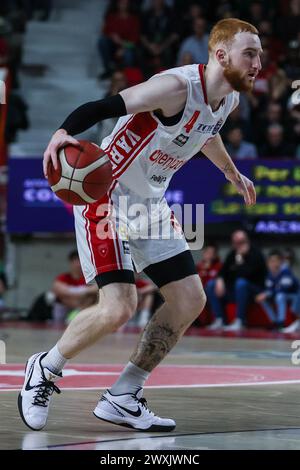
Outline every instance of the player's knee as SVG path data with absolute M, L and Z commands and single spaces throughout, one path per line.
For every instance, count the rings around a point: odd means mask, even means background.
M 207 299 L 205 292 L 202 286 L 195 291 L 191 297 L 191 301 L 190 306 L 191 315 L 195 317 L 196 318 L 201 314 L 205 306 Z
M 201 284 L 199 284 L 190 289 L 185 290 L 181 299 L 183 299 L 179 302 L 178 309 L 182 311 L 180 313 L 182 317 L 186 319 L 187 323 L 189 323 L 199 316 L 203 309 L 206 303 L 206 295 L 203 288 Z
M 135 298 L 130 298 L 132 299 L 126 299 L 126 301 L 120 303 L 116 306 L 112 316 L 111 322 L 113 330 L 114 331 L 116 330 L 128 322 L 132 317 L 135 314 L 137 306 L 137 303 Z

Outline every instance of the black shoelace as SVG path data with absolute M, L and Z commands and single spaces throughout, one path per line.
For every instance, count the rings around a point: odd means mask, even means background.
M 153 416 L 154 416 L 154 413 L 150 410 L 149 409 L 147 401 L 145 398 L 138 398 L 135 396 L 133 396 L 138 403 L 139 404 L 143 407 Z
M 59 394 L 61 393 L 60 389 L 52 382 L 45 380 L 41 380 L 37 386 L 36 385 L 37 390 L 33 400 L 32 404 L 38 406 L 47 407 L 48 405 L 49 398 L 53 393 L 54 391 Z
M 145 408 L 148 409 L 148 407 L 147 400 L 144 398 L 141 398 L 139 399 L 136 400 Z

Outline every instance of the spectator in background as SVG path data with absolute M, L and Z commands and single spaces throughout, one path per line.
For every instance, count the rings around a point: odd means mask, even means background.
M 189 65 L 194 63 L 194 61 L 193 57 L 191 53 L 187 51 L 188 52 L 184 52 L 181 57 L 181 61 L 177 64 L 180 66 Z
M 292 301 L 291 308 L 290 306 L 292 313 L 298 318 L 294 321 L 288 326 L 279 330 L 283 333 L 290 333 L 299 332 L 300 330 L 300 290 L 297 291 L 296 298 Z
M 262 63 L 262 69 L 260 70 L 255 82 L 252 94 L 249 94 L 249 98 L 251 102 L 255 112 L 259 112 L 265 109 L 269 100 L 277 101 L 283 99 L 284 101 L 288 88 L 288 82 L 285 71 L 279 67 L 275 62 L 271 60 L 270 52 L 267 47 L 264 49 L 261 61 Z
M 283 16 L 279 16 L 277 20 L 277 33 L 287 42 L 296 39 L 297 35 L 299 31 L 300 19 L 300 0 L 289 0 L 291 1 L 286 3 L 289 3 L 288 14 Z
M 287 122 L 287 135 L 289 142 L 293 143 L 296 147 L 296 155 L 299 159 L 300 141 L 300 103 L 295 103 L 291 96 L 287 104 L 288 117 Z M 298 88 L 298 97 L 300 97 L 300 88 Z
M 286 55 L 285 61 L 283 65 L 283 69 L 288 77 L 289 85 L 291 88 L 293 80 L 298 80 L 300 76 L 300 32 L 298 38 L 294 40 L 289 42 Z
M 116 66 L 116 63 L 120 63 L 124 66 L 133 66 L 136 61 L 136 48 L 140 38 L 140 22 L 139 17 L 131 13 L 130 4 L 130 0 L 117 0 L 109 10 L 106 16 L 102 34 L 98 42 L 98 47 L 104 68 L 104 73 L 99 77 L 104 79 L 109 77 Z
M 182 63 L 182 58 L 184 54 L 189 53 L 193 58 L 193 63 L 202 63 L 206 64 L 208 61 L 208 35 L 206 32 L 206 19 L 198 17 L 194 19 L 193 28 L 194 34 L 186 38 L 181 45 L 179 50 L 177 63 L 180 64 Z
M 47 21 L 48 20 L 51 13 L 52 7 L 52 0 L 22 0 L 21 4 L 22 3 L 25 9 L 27 17 L 27 19 L 31 19 L 33 18 L 37 20 L 43 21 Z
M 243 108 L 243 105 L 238 105 L 231 113 L 221 129 L 221 135 L 226 143 L 226 137 L 229 131 L 234 128 L 241 128 L 243 135 L 247 141 L 253 140 L 253 132 L 251 132 L 251 127 L 252 123 L 250 121 L 249 117 Z M 240 94 L 240 100 L 244 102 L 243 104 L 247 106 L 247 103 L 245 103 L 245 95 Z
M 264 10 L 264 2 L 262 1 L 251 1 L 247 4 L 248 8 L 247 9 L 246 20 L 253 24 L 257 27 L 265 18 L 266 13 Z
M 19 93 L 12 91 L 9 96 L 7 108 L 7 115 L 5 133 L 5 139 L 7 143 L 15 142 L 17 138 L 17 134 L 19 130 L 27 130 L 30 125 L 27 112 L 28 108 L 27 104 Z
M 152 5 L 153 1 L 154 0 L 134 0 L 138 3 L 141 3 L 142 10 L 146 11 L 150 9 Z M 164 5 L 171 9 L 175 8 L 174 7 L 174 4 L 175 0 L 163 0 Z
M 208 243 L 202 251 L 202 255 L 200 260 L 196 266 L 197 270 L 205 291 L 207 295 L 206 289 L 208 282 L 216 278 L 222 266 L 222 264 L 219 255 L 217 246 L 213 243 Z M 202 316 L 195 320 L 194 325 L 197 326 L 201 325 L 201 320 Z
M 265 137 L 265 144 L 261 146 L 260 151 L 260 156 L 263 158 L 276 158 L 285 157 L 292 158 L 296 156 L 296 150 L 295 146 L 291 143 L 287 142 L 284 138 L 284 129 L 282 125 L 278 124 L 271 124 L 267 129 Z
M 219 256 L 218 249 L 216 245 L 212 243 L 208 243 L 205 247 L 202 252 L 202 256 L 200 260 L 196 266 L 204 288 L 205 288 L 208 282 L 216 278 L 222 266 L 222 264 Z
M 285 49 L 284 43 L 279 37 L 274 34 L 273 29 L 272 23 L 269 19 L 264 19 L 258 24 L 258 29 L 260 33 L 264 38 L 270 53 L 270 59 L 278 63 L 282 63 L 284 59 Z
M 186 7 L 186 0 L 185 1 L 185 6 L 182 12 L 179 12 L 181 19 L 179 26 L 180 26 L 180 36 L 181 40 L 182 40 L 189 36 L 194 27 L 194 21 L 198 18 L 203 17 L 204 13 L 204 11 L 203 7 L 199 3 L 194 1 L 195 2 L 190 3 L 188 7 Z
M 298 290 L 297 296 L 297 300 L 292 302 L 291 309 L 292 313 L 298 318 L 287 327 L 281 329 L 281 332 L 286 333 L 292 333 L 300 331 L 300 290 Z M 283 249 L 283 266 L 292 269 L 296 263 L 297 259 L 295 251 L 292 247 L 288 246 Z
M 242 327 L 245 320 L 247 308 L 250 303 L 259 292 L 263 289 L 266 273 L 266 265 L 261 251 L 252 245 L 246 232 L 241 230 L 238 230 L 232 233 L 232 250 L 227 256 L 217 278 L 208 282 L 206 290 L 208 301 L 212 311 L 215 316 L 215 320 L 210 329 L 222 328 L 225 317 L 225 307 L 226 303 L 234 301 L 236 304 L 236 318 L 232 324 L 223 329 L 227 331 L 239 331 Z
M 257 145 L 265 145 L 265 130 L 271 125 L 276 124 L 283 125 L 283 109 L 281 104 L 277 102 L 270 101 L 267 106 L 266 112 L 261 115 L 253 124 L 254 128 L 253 136 Z
M 240 16 L 235 12 L 233 2 L 226 0 L 219 0 L 215 6 L 215 2 L 208 2 L 212 5 L 209 6 L 214 9 L 214 18 L 220 19 L 225 18 L 231 18 Z
M 237 127 L 234 127 L 228 131 L 226 142 L 226 149 L 233 159 L 254 159 L 258 157 L 257 152 L 256 146 L 253 144 L 244 140 L 243 139 L 243 134 L 241 128 Z
M 150 9 L 143 14 L 141 42 L 143 47 L 143 54 L 144 70 L 147 77 L 162 70 L 170 66 L 174 65 L 174 60 L 175 54 L 174 47 L 178 40 L 179 36 L 176 30 L 175 18 L 173 17 L 172 10 L 165 6 L 164 0 L 152 0 Z
M 292 247 L 288 246 L 287 246 L 282 249 L 283 262 L 283 266 L 292 269 L 296 263 L 297 261 L 297 259 L 295 251 Z
M 299 287 L 299 281 L 289 267 L 285 263 L 281 252 L 277 250 L 273 250 L 269 255 L 267 259 L 268 272 L 265 283 L 265 290 L 257 295 L 255 299 L 262 306 L 269 318 L 274 328 L 282 328 L 285 322 L 288 303 L 291 303 L 291 308 L 293 312 L 297 308 Z M 277 306 L 275 311 L 273 305 Z
M 0 60 L 1 66 L 7 66 L 10 72 L 11 88 L 18 88 L 19 86 L 18 72 L 22 62 L 24 35 L 26 28 L 26 15 L 20 4 L 15 5 L 11 2 L 7 11 L 5 18 L 0 15 Z
M 6 38 L 0 35 L 0 67 L 3 67 L 8 66 L 9 62 L 9 48 Z
M 98 288 L 96 285 L 92 285 L 86 286 L 82 272 L 78 252 L 75 250 L 70 253 L 68 258 L 70 264 L 68 272 L 59 275 L 55 278 L 52 289 L 56 297 L 56 301 L 53 308 L 53 320 L 58 323 L 63 323 L 66 319 L 68 313 L 74 309 L 78 310 L 84 308 L 88 305 L 90 305 L 97 300 Z

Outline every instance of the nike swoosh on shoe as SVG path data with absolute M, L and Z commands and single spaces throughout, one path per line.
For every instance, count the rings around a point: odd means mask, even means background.
M 27 381 L 25 388 L 26 391 L 33 390 L 31 389 L 35 388 L 35 385 L 33 386 L 30 385 L 30 381 L 32 377 L 35 363 L 35 361 L 34 361 L 31 366 L 29 374 L 30 374 L 30 375 Z
M 124 407 L 120 405 L 115 402 L 112 401 L 112 403 L 124 411 L 131 415 L 135 417 L 137 417 L 141 416 L 142 413 L 140 408 L 138 407 L 136 411 L 131 410 Z

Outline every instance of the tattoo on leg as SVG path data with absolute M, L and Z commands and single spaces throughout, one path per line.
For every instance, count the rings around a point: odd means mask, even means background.
M 160 363 L 177 342 L 185 328 L 181 324 L 176 332 L 168 323 L 162 323 L 154 316 L 146 327 L 138 344 L 133 354 L 130 359 L 134 364 L 141 368 L 150 372 L 156 365 Z

